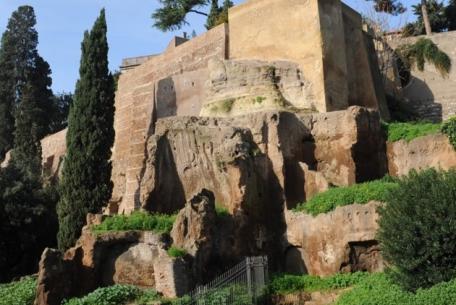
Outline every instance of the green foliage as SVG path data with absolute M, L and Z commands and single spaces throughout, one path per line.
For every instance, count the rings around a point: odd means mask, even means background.
M 334 305 L 422 305 L 443 305 L 456 304 L 456 280 L 436 285 L 428 289 L 419 289 L 415 294 L 402 290 L 399 286 L 394 284 L 385 274 L 381 273 L 372 274 L 353 288 L 341 295 Z
M 187 253 L 185 249 L 183 249 L 173 246 L 171 246 L 167 251 L 167 252 L 170 257 L 177 258 L 184 257 Z
M 154 26 L 159 29 L 163 31 L 170 31 L 177 30 L 188 24 L 186 20 L 187 14 L 191 12 L 206 16 L 208 15 L 203 12 L 196 10 L 196 8 L 207 5 L 209 1 L 205 0 L 159 0 L 161 7 L 156 10 L 152 15 L 152 19 L 155 21 Z
M 431 0 L 427 0 L 426 5 L 429 21 L 431 26 L 432 32 L 442 32 L 448 29 L 448 17 L 446 13 L 446 9 L 444 3 L 441 1 Z M 421 3 L 412 6 L 412 10 L 417 19 L 414 23 L 409 23 L 404 27 L 403 32 L 403 36 L 414 36 L 426 34 L 423 19 Z
M 209 109 L 213 112 L 217 112 L 228 113 L 231 111 L 234 104 L 236 100 L 234 99 L 227 99 L 216 103 Z
M 355 203 L 360 204 L 364 204 L 373 201 L 378 201 L 385 202 L 388 197 L 388 192 L 394 192 L 397 188 L 397 181 L 389 177 L 386 177 L 382 179 L 363 183 L 345 187 L 332 188 L 325 192 L 318 194 L 309 200 L 308 202 L 299 204 L 295 209 L 295 211 L 303 211 L 312 215 L 316 215 L 329 212 L 340 206 L 350 205 Z
M 40 112 L 34 119 L 35 121 L 34 131 L 40 138 L 49 133 L 49 123 L 52 104 L 51 96 L 52 92 L 50 88 L 52 81 L 50 77 L 51 72 L 48 63 L 39 55 L 37 50 L 38 40 L 38 34 L 35 29 L 36 21 L 34 10 L 31 6 L 20 6 L 12 15 L 8 23 L 7 28 L 2 37 L 0 51 L 0 159 L 3 159 L 5 153 L 12 148 L 14 137 L 13 133 L 14 127 L 14 113 L 24 98 L 32 100 L 34 104 L 34 108 Z
M 425 38 L 420 38 L 413 44 L 405 44 L 401 46 L 395 50 L 405 64 L 409 70 L 413 65 L 417 67 L 419 71 L 423 71 L 426 62 L 433 64 L 443 77 L 447 77 L 451 69 L 452 65 L 450 57 L 444 52 L 440 50 L 436 44 L 432 40 Z
M 448 5 L 445 10 L 445 15 L 447 16 L 448 28 L 449 31 L 453 31 L 456 30 L 456 0 L 450 0 Z
M 455 149 L 456 149 L 456 117 L 452 117 L 443 123 L 441 129 L 442 133 L 446 134 L 449 139 L 450 142 Z
M 405 289 L 414 291 L 419 288 L 428 287 L 440 282 L 450 280 L 456 277 L 456 234 L 456 221 L 456 194 L 455 190 L 456 182 L 456 171 L 440 172 L 434 169 L 429 169 L 418 173 L 412 171 L 410 175 L 400 180 L 394 192 L 388 193 L 387 204 L 379 209 L 380 216 L 378 238 L 380 242 L 384 258 L 393 266 L 389 272 L 390 275 L 395 282 Z
M 389 143 L 390 142 L 396 142 L 394 141 L 404 140 L 408 142 L 416 138 L 432 134 L 438 133 L 440 130 L 440 124 L 431 123 L 425 122 L 394 122 L 392 123 L 384 123 L 383 126 L 387 133 Z
M 34 304 L 36 285 L 36 277 L 28 276 L 23 278 L 19 281 L 6 284 L 0 284 L 0 305 L 32 305 Z
M 132 230 L 149 231 L 153 231 L 159 233 L 169 233 L 171 230 L 176 217 L 175 215 L 155 214 L 150 214 L 142 212 L 135 212 L 130 215 L 116 215 L 108 217 L 99 225 L 94 226 L 92 229 L 94 232 L 98 234 L 111 231 L 125 231 Z
M 206 25 L 205 25 L 208 30 L 216 26 L 217 24 L 217 19 L 221 11 L 221 10 L 218 5 L 218 0 L 211 0 L 211 6 L 208 17 L 207 18 Z
M 303 275 L 290 275 L 286 274 L 273 277 L 268 287 L 268 292 L 271 294 L 286 294 L 301 291 L 311 292 L 347 288 L 362 282 L 369 277 L 369 273 L 359 272 L 354 273 L 342 273 L 332 276 L 324 278 L 321 278 L 317 276 Z
M 255 100 L 256 103 L 261 104 L 265 99 L 266 101 L 266 98 L 261 96 L 257 96 Z
M 130 301 L 131 301 L 142 296 L 142 293 L 140 289 L 134 286 L 124 285 L 116 285 L 108 287 L 99 288 L 85 296 L 80 298 L 73 298 L 69 300 L 64 301 L 61 305 L 123 305 Z
M 73 95 L 70 93 L 64 92 L 57 94 L 52 97 L 53 101 L 52 118 L 50 122 L 50 133 L 55 133 L 62 130 L 66 128 L 68 124 L 68 117 L 70 106 L 73 101 Z
M 228 9 L 233 6 L 233 2 L 230 0 L 224 0 L 222 7 L 220 8 L 217 0 L 158 0 L 161 5 L 152 15 L 152 19 L 154 20 L 154 26 L 163 31 L 172 31 L 181 29 L 185 25 L 189 24 L 186 20 L 187 15 L 190 13 L 194 13 L 205 16 L 207 17 L 206 28 L 210 29 L 218 25 L 228 21 Z M 198 9 L 206 6 L 210 4 L 210 9 L 208 14 Z
M 396 0 L 365 0 L 374 2 L 374 7 L 375 11 L 380 12 L 387 13 L 396 16 L 405 12 L 407 10 L 406 9 L 400 1 Z
M 230 216 L 228 209 L 221 205 L 217 203 L 216 202 L 215 207 L 216 213 L 218 217 L 225 217 Z
M 73 103 L 70 108 L 67 137 L 67 151 L 63 167 L 61 183 L 61 199 L 58 205 L 58 210 L 60 229 L 58 234 L 59 248 L 66 249 L 72 246 L 79 236 L 87 213 L 98 213 L 110 198 L 112 190 L 111 173 L 112 168 L 110 160 L 114 136 L 113 122 L 114 118 L 114 80 L 108 69 L 108 49 L 106 20 L 104 10 L 102 10 L 91 31 L 84 34 L 80 67 L 80 77 L 77 83 Z

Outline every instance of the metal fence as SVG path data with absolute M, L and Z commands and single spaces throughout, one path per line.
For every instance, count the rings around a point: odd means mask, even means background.
M 182 300 L 181 305 L 246 305 L 259 304 L 263 298 L 268 278 L 268 262 L 267 257 L 246 257 L 243 261 L 205 285 L 199 286 L 193 291 L 188 296 Z

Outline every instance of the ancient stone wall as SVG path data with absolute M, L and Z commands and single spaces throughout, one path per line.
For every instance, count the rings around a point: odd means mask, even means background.
M 322 112 L 345 109 L 350 105 L 360 105 L 382 110 L 382 116 L 388 117 L 382 86 L 377 83 L 379 79 L 375 77 L 378 72 L 378 68 L 369 53 L 368 39 L 362 31 L 361 16 L 338 0 L 313 0 L 309 1 L 291 0 L 251 0 L 230 9 L 229 15 L 230 42 L 229 59 L 256 59 L 268 61 L 286 60 L 295 62 L 300 66 L 302 78 L 310 82 L 309 90 L 311 94 L 304 102 L 293 104 L 298 108 L 315 108 Z
M 413 43 L 418 39 L 422 37 L 428 38 L 438 45 L 440 49 L 449 55 L 452 61 L 453 67 L 448 77 L 444 79 L 432 64 L 426 64 L 424 71 L 419 71 L 413 67 L 411 81 L 402 89 L 402 96 L 406 99 L 407 105 L 417 112 L 423 119 L 428 119 L 434 121 L 439 121 L 444 120 L 456 114 L 456 49 L 454 45 L 456 38 L 456 31 L 443 33 L 436 33 L 429 36 L 424 36 L 396 39 L 389 41 L 390 46 L 394 49 L 402 44 L 409 43 Z
M 151 58 L 140 66 L 126 71 L 120 76 L 115 105 L 116 109 L 114 126 L 116 133 L 113 155 L 113 174 L 114 188 L 111 208 L 112 212 L 130 211 L 134 209 L 135 193 L 138 189 L 140 172 L 143 167 L 146 139 L 147 135 L 153 132 L 153 124 L 156 117 L 172 115 L 180 112 L 181 105 L 190 109 L 198 109 L 198 98 L 185 89 L 192 86 L 192 82 L 201 84 L 199 74 L 186 74 L 194 77 L 194 82 L 191 77 L 186 77 L 185 82 L 178 76 L 185 73 L 207 68 L 207 61 L 212 58 L 226 59 L 227 30 L 226 25 L 222 25 L 202 35 L 184 43 L 172 43 L 163 54 Z M 183 99 L 171 99 L 159 107 L 155 108 L 157 101 L 156 96 L 162 100 L 166 98 L 167 90 L 175 93 L 177 97 L 183 97 Z M 193 91 L 197 96 L 200 92 Z
M 63 158 L 66 152 L 66 138 L 67 128 L 61 131 L 46 137 L 41 140 L 42 152 L 42 160 L 43 172 L 46 178 L 48 178 L 52 180 L 57 178 L 57 176 L 62 167 L 63 162 Z M 4 161 L 0 165 L 0 167 L 6 167 L 10 159 L 10 152 L 8 152 L 6 156 Z

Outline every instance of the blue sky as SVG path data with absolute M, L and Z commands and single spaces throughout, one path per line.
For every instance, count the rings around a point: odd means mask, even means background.
M 101 8 L 105 7 L 107 16 L 110 51 L 109 57 L 111 70 L 116 70 L 120 65 L 122 58 L 158 53 L 162 51 L 174 35 L 181 35 L 183 31 L 190 33 L 194 30 L 199 34 L 205 31 L 204 24 L 206 19 L 197 15 L 189 15 L 188 20 L 192 25 L 175 32 L 163 33 L 153 28 L 150 15 L 158 6 L 158 0 L 19 0 L 0 0 L 0 33 L 4 31 L 11 13 L 19 6 L 27 4 L 34 7 L 37 18 L 37 28 L 39 35 L 39 53 L 50 63 L 53 74 L 53 88 L 54 92 L 73 91 L 78 74 L 80 55 L 80 44 L 85 30 L 90 29 Z M 365 0 L 343 0 L 349 5 L 359 11 L 369 10 L 369 6 Z M 404 17 L 393 21 L 397 23 L 402 23 L 412 17 L 407 12 Z M 418 0 L 405 0 L 404 3 L 408 5 L 418 2 Z M 236 4 L 245 0 L 234 0 Z

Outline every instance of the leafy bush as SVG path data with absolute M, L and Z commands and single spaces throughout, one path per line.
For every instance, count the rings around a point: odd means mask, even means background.
M 397 187 L 397 182 L 392 178 L 386 177 L 382 179 L 363 183 L 345 187 L 332 188 L 325 192 L 318 194 L 305 203 L 300 204 L 294 209 L 297 211 L 303 211 L 315 216 L 321 213 L 326 213 L 335 209 L 336 207 L 348 205 L 356 203 L 361 204 L 367 203 L 372 200 L 385 202 L 387 198 L 387 194 L 391 191 L 394 191 Z
M 171 246 L 167 251 L 168 255 L 172 257 L 177 258 L 185 256 L 187 253 L 185 249 L 183 249 L 173 246 Z
M 419 289 L 415 294 L 402 290 L 399 286 L 394 284 L 385 274 L 379 273 L 371 275 L 357 285 L 352 289 L 342 294 L 334 305 L 423 305 L 443 305 L 456 304 L 456 280 L 436 285 L 429 289 Z
M 442 132 L 447 135 L 448 138 L 453 147 L 456 149 L 456 117 L 453 117 L 443 123 L 441 129 Z
M 61 305 L 123 305 L 130 301 L 142 296 L 142 291 L 138 288 L 134 286 L 124 285 L 114 285 L 114 286 L 99 288 L 85 296 L 80 298 L 73 298 L 69 300 L 64 301 Z
M 369 275 L 368 273 L 360 272 L 354 273 L 345 273 L 337 274 L 333 276 L 325 278 L 321 278 L 317 276 L 304 275 L 300 276 L 296 275 L 280 275 L 273 278 L 268 287 L 268 292 L 271 294 L 285 294 L 300 291 L 312 292 L 315 291 L 321 291 L 325 290 L 346 288 L 359 283 L 366 279 Z
M 388 141 L 393 142 L 401 140 L 404 140 L 408 142 L 416 138 L 432 134 L 438 133 L 440 130 L 440 124 L 429 123 L 427 122 L 409 122 L 405 123 L 401 122 L 397 122 L 393 123 L 385 123 L 384 126 L 387 132 L 388 136 Z
M 101 233 L 111 231 L 126 231 L 130 230 L 153 231 L 159 233 L 169 233 L 171 230 L 176 217 L 175 215 L 155 214 L 150 214 L 142 212 L 135 212 L 130 215 L 115 215 L 107 218 L 99 225 L 93 226 L 93 231 L 96 233 Z
M 383 254 L 387 261 L 394 266 L 389 273 L 394 281 L 407 290 L 414 290 L 424 287 L 429 287 L 437 283 L 450 280 L 456 277 L 456 180 L 456 171 L 440 172 L 432 168 L 419 173 L 411 172 L 409 176 L 399 181 L 394 193 L 388 194 L 387 205 L 379 209 L 380 216 L 378 237 L 381 243 Z
M 36 277 L 30 276 L 22 278 L 20 281 L 0 285 L 0 305 L 33 305 L 35 297 L 36 289 Z

